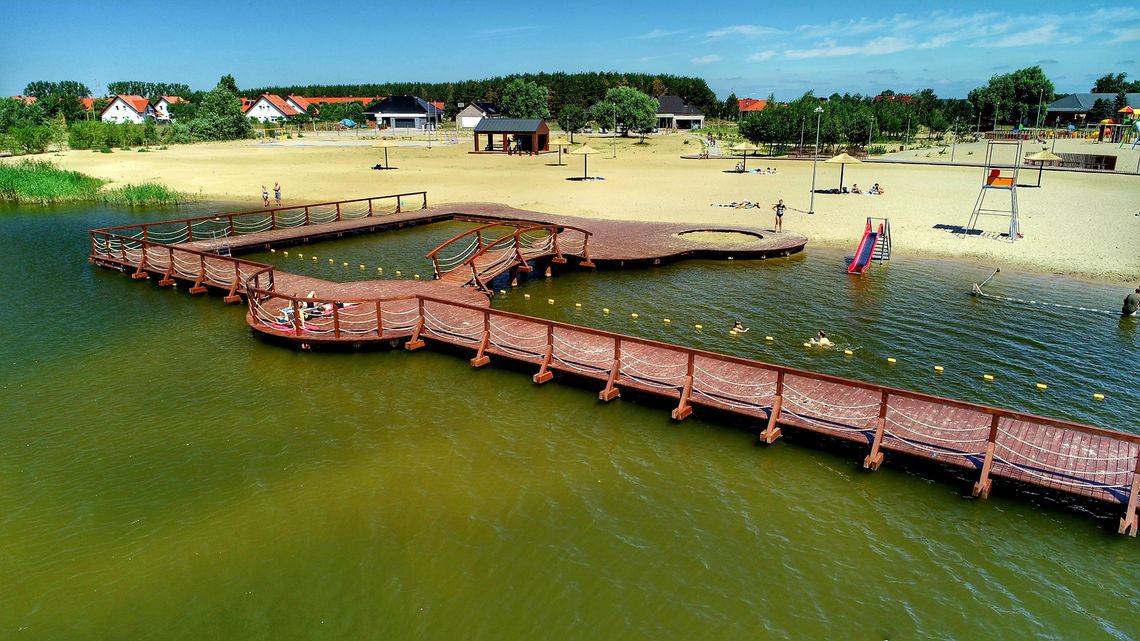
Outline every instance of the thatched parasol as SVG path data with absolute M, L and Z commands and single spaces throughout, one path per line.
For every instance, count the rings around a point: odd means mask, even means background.
M 399 145 L 393 141 L 388 139 L 384 139 L 373 147 L 384 149 L 384 169 L 391 169 L 391 168 L 388 162 L 388 149 L 394 147 L 398 147 Z
M 570 154 L 583 155 L 584 161 L 584 167 L 583 180 L 588 179 L 589 177 L 587 172 L 588 168 L 588 155 L 598 154 L 600 152 L 594 149 L 587 144 L 583 144 L 581 147 L 567 152 Z
M 563 164 L 561 160 L 562 148 L 574 144 L 562 137 L 560 137 L 553 140 L 549 141 L 549 146 L 556 146 L 558 150 L 558 165 L 560 166 Z
M 734 151 L 741 152 L 743 156 L 742 170 L 746 171 L 746 167 L 747 153 L 751 151 L 758 151 L 760 148 L 749 142 L 745 141 L 731 147 L 730 150 Z
M 1043 166 L 1044 162 L 1047 162 L 1063 160 L 1063 158 L 1053 153 L 1047 149 L 1042 149 L 1044 150 L 1026 156 L 1025 159 L 1030 161 L 1039 163 L 1039 175 L 1036 187 L 1040 187 L 1043 170 Z
M 861 164 L 860 160 L 844 152 L 825 161 L 826 163 L 841 164 L 841 172 L 839 188 L 841 193 L 843 188 L 843 181 L 845 165 L 849 163 L 854 164 Z

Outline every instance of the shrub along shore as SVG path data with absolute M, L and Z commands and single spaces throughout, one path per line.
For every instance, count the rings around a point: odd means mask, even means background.
M 74 171 L 64 170 L 47 161 L 26 159 L 15 163 L 0 163 L 0 201 L 23 204 L 45 204 L 75 202 L 105 202 L 135 206 L 176 204 L 182 201 L 188 200 L 188 196 L 156 183 L 130 184 L 104 189 L 105 181 Z

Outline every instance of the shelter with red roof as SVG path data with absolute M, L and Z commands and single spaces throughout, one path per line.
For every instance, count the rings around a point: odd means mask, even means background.
M 743 98 L 738 100 L 738 108 L 740 112 L 759 112 L 766 108 L 768 101 L 761 99 Z

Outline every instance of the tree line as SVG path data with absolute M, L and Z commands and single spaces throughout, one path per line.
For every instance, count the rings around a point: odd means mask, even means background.
M 458 103 L 468 104 L 474 100 L 486 100 L 497 104 L 501 102 L 505 88 L 514 81 L 532 82 L 547 89 L 547 110 L 553 114 L 559 113 L 566 105 L 590 106 L 603 100 L 607 91 L 617 87 L 630 87 L 648 95 L 677 95 L 685 98 L 703 110 L 710 112 L 718 108 L 719 102 L 703 78 L 664 74 L 603 72 L 516 74 L 483 79 L 434 83 L 412 82 L 398 82 L 344 85 L 302 85 L 270 86 L 242 91 L 243 96 L 253 98 L 265 92 L 285 96 L 292 94 L 307 96 L 369 96 L 414 95 L 429 101 L 442 101 L 445 105 L 445 117 L 451 120 L 459 110 Z

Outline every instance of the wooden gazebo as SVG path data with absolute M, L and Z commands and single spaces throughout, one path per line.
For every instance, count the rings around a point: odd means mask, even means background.
M 483 118 L 474 129 L 474 153 L 538 154 L 549 152 L 549 127 L 542 119 Z

